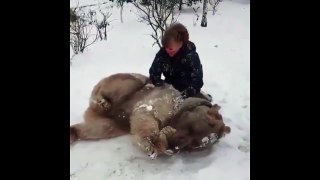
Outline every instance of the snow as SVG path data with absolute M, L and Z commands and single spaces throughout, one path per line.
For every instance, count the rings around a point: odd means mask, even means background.
M 195 180 L 213 179 L 224 180 L 250 180 L 250 174 L 250 41 L 250 5 L 250 1 L 241 0 L 224 0 L 219 6 L 215 17 L 208 13 L 208 27 L 204 28 L 200 26 L 200 19 L 197 26 L 193 26 L 194 15 L 190 9 L 184 9 L 179 16 L 179 21 L 189 28 L 190 38 L 196 45 L 204 69 L 204 86 L 202 90 L 209 93 L 213 96 L 213 102 L 221 105 L 221 112 L 227 125 L 231 126 L 231 133 L 217 143 L 212 151 L 179 154 L 171 157 L 158 157 L 153 160 L 137 148 L 131 141 L 131 137 L 127 136 L 106 140 L 79 142 L 70 147 L 70 179 L 84 180 L 125 179 L 138 179 Z M 108 40 L 95 43 L 85 52 L 74 57 L 70 69 L 70 125 L 83 121 L 83 114 L 89 103 L 89 99 L 92 88 L 102 78 L 115 73 L 124 72 L 140 73 L 148 75 L 148 71 L 157 50 L 156 46 L 152 47 L 153 40 L 150 36 L 151 31 L 147 25 L 137 22 L 137 16 L 133 13 L 134 7 L 126 4 L 123 14 L 124 23 L 120 23 L 120 12 L 115 6 L 112 10 L 111 25 L 108 29 Z M 97 0 L 81 0 L 78 5 L 92 4 L 97 3 Z M 70 1 L 72 7 L 78 1 Z
M 144 105 L 146 104 L 139 106 L 142 107 L 146 108 L 147 111 L 151 111 L 153 109 L 152 106 L 148 105 Z

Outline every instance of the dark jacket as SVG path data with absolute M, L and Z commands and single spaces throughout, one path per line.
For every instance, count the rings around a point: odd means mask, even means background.
M 154 85 L 159 86 L 165 82 L 173 85 L 174 88 L 180 91 L 184 95 L 188 97 L 192 97 L 199 93 L 203 85 L 203 74 L 202 65 L 199 58 L 198 54 L 196 51 L 196 47 L 194 43 L 190 42 L 184 45 L 181 48 L 174 57 L 169 57 L 164 48 L 161 48 L 156 55 L 154 60 L 149 70 L 150 79 Z M 161 80 L 161 75 L 164 74 L 165 80 Z

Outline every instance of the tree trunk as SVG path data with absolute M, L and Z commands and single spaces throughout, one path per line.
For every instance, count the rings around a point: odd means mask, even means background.
M 101 41 L 103 40 L 103 36 L 100 29 L 98 29 L 99 36 Z
M 203 3 L 203 12 L 202 16 L 201 27 L 207 27 L 207 8 L 208 0 L 204 0 Z
M 123 3 L 120 7 L 120 15 L 121 23 L 123 23 Z
M 181 11 L 182 10 L 182 6 L 183 0 L 179 0 L 179 10 Z
M 107 30 L 105 26 L 104 31 L 104 40 L 107 40 Z

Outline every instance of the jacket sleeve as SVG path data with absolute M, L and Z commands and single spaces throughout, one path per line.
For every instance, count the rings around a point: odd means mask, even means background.
M 190 97 L 195 95 L 200 92 L 201 89 L 203 85 L 203 72 L 202 65 L 200 61 L 200 59 L 197 53 L 195 52 L 188 54 L 186 59 L 187 59 L 186 63 L 191 71 L 190 83 L 188 87 L 184 90 L 183 95 Z
M 149 70 L 149 77 L 152 83 L 156 86 L 160 86 L 164 83 L 162 79 L 161 78 L 162 72 L 162 68 L 160 58 L 158 54 L 155 57 L 153 62 Z

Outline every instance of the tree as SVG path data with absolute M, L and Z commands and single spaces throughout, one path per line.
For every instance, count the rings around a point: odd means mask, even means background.
M 208 12 L 207 8 L 208 0 L 202 0 L 204 1 L 203 4 L 203 12 L 202 16 L 201 25 L 203 27 L 207 27 L 207 10 Z
M 137 8 L 140 21 L 148 25 L 152 28 L 153 32 L 154 33 L 150 35 L 155 41 L 153 45 L 156 44 L 161 48 L 161 45 L 160 40 L 168 26 L 177 21 L 178 16 L 175 16 L 174 9 L 178 4 L 179 0 L 149 0 L 143 2 L 148 4 L 144 5 L 143 5 L 135 1 L 131 3 Z

